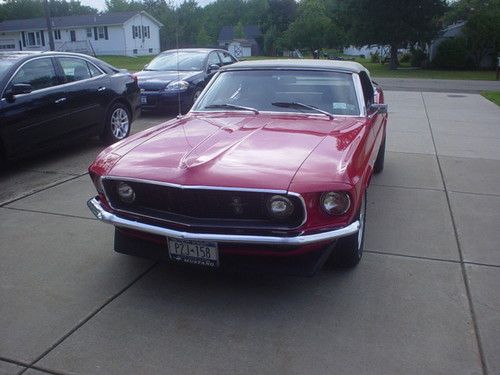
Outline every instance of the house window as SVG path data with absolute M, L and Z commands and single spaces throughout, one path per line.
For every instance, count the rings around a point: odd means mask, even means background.
M 138 50 L 137 49 L 133 49 L 133 54 L 138 54 Z
M 153 48 L 149 48 L 149 50 L 148 50 L 150 54 L 153 53 Z
M 150 30 L 149 26 L 142 26 L 143 37 L 146 38 L 150 39 Z
M 103 27 L 98 27 L 98 38 L 101 39 L 105 39 L 105 28 Z
M 56 40 L 60 40 L 61 38 L 61 34 L 60 30 L 55 30 L 53 31 L 54 35 L 54 39 Z
M 140 27 L 138 26 L 133 26 L 133 36 L 134 40 L 136 38 L 140 38 Z
M 4 50 L 15 49 L 15 44 L 2 44 L 4 45 L 0 45 L 0 50 Z
M 40 46 L 41 44 L 41 39 L 40 32 L 36 31 L 38 32 L 29 32 L 25 35 L 27 35 L 26 45 L 31 47 L 34 46 Z
M 92 38 L 92 28 L 87 28 L 86 30 L 86 34 L 87 38 Z
M 150 26 L 148 26 L 146 27 L 147 33 L 147 38 L 150 39 Z

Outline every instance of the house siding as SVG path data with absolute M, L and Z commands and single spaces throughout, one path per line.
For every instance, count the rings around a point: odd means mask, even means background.
M 159 28 L 156 23 L 147 16 L 143 14 L 138 14 L 126 22 L 123 28 L 125 36 L 126 55 L 131 56 L 156 54 L 160 53 L 160 49 Z M 139 27 L 140 35 L 133 38 L 133 26 Z M 150 37 L 144 37 L 143 32 L 143 27 L 149 27 Z
M 139 13 L 123 23 L 118 25 L 110 25 L 88 26 L 91 30 L 91 35 L 87 37 L 87 26 L 69 27 L 59 28 L 55 27 L 53 31 L 57 30 L 60 34 L 60 39 L 54 38 L 55 49 L 68 51 L 93 53 L 97 55 L 125 55 L 132 56 L 156 54 L 160 53 L 159 25 L 150 18 L 147 14 Z M 0 32 L 0 51 L 30 50 L 41 51 L 48 51 L 50 48 L 49 43 L 48 30 L 40 30 L 8 31 Z M 31 46 L 27 44 L 28 33 L 33 32 L 39 33 L 40 41 L 39 45 Z M 141 38 L 132 38 L 132 25 L 141 26 Z M 107 27 L 107 40 L 105 31 L 104 38 L 95 37 L 95 31 L 101 27 Z M 150 38 L 142 38 L 142 26 L 149 27 Z M 71 42 L 71 31 L 75 31 L 75 36 L 76 42 Z

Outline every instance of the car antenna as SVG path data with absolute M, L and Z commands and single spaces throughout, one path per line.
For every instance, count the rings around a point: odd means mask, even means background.
M 177 77 L 177 83 L 178 85 L 180 79 L 179 64 L 179 16 L 177 11 L 176 14 L 176 21 L 177 25 L 176 30 L 176 47 Z M 181 104 L 180 90 L 177 90 L 178 112 L 177 119 L 181 118 L 182 117 Z

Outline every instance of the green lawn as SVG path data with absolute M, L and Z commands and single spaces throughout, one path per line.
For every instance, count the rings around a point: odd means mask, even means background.
M 366 59 L 356 58 L 356 60 L 365 66 L 371 73 L 373 77 L 415 78 L 442 79 L 485 80 L 495 80 L 495 71 L 457 71 L 441 70 L 419 69 L 411 68 L 408 64 L 404 64 L 398 69 L 394 71 L 389 69 L 388 64 L 373 63 Z M 138 71 L 143 69 L 144 65 L 150 62 L 154 56 L 140 56 L 136 57 L 120 56 L 97 56 L 101 59 L 118 68 L 123 68 L 132 71 Z M 255 56 L 247 59 L 253 60 L 270 58 L 263 56 Z
M 121 69 L 125 69 L 129 70 L 133 72 L 142 70 L 145 65 L 151 61 L 155 57 L 154 55 L 146 56 L 138 56 L 136 57 L 122 56 L 104 55 L 102 56 L 96 56 L 100 59 L 116 67 Z
M 482 92 L 481 95 L 499 106 L 500 106 L 500 91 L 485 91 L 487 92 Z

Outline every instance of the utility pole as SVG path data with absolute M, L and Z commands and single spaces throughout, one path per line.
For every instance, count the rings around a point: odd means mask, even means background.
M 54 39 L 52 28 L 52 24 L 51 20 L 50 9 L 48 4 L 48 0 L 43 0 L 44 11 L 45 15 L 48 32 L 48 34 L 50 50 L 53 51 L 55 50 Z

